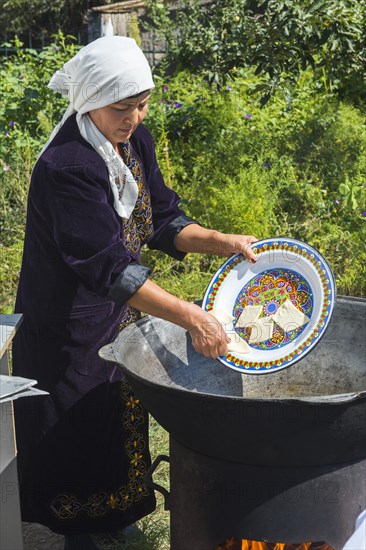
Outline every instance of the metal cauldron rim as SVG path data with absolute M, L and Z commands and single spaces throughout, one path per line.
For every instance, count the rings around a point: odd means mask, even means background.
M 99 356 L 103 359 L 107 361 L 116 363 L 123 371 L 127 377 L 134 378 L 144 385 L 180 394 L 188 392 L 192 398 L 225 400 L 242 401 L 249 403 L 256 403 L 260 402 L 267 403 L 276 403 L 283 404 L 287 402 L 292 404 L 299 403 L 313 405 L 336 405 L 344 403 L 350 403 L 357 400 L 366 400 L 366 389 L 358 392 L 324 395 L 313 395 L 294 397 L 291 396 L 282 398 L 277 397 L 261 397 L 255 398 L 242 396 L 222 395 L 200 391 L 198 392 L 183 388 L 174 385 L 170 386 L 159 384 L 140 376 L 126 367 L 117 356 L 115 352 L 116 345 L 121 343 L 125 337 L 127 338 L 130 333 L 137 330 L 149 322 L 151 318 L 155 318 L 164 323 L 164 320 L 148 315 L 133 323 L 124 329 L 120 336 L 113 342 L 102 347 L 99 351 Z M 336 301 L 343 301 L 343 300 L 366 303 L 366 298 L 339 295 Z M 276 372 L 271 374 L 275 376 Z

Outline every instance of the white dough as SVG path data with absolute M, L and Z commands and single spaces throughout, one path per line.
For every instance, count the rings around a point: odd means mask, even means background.
M 238 328 L 243 328 L 249 323 L 257 321 L 261 314 L 263 309 L 263 305 L 259 305 L 255 306 L 246 306 L 243 310 L 238 319 L 235 326 Z
M 221 324 L 226 325 L 231 324 L 234 318 L 233 316 L 232 316 L 223 309 L 221 308 L 213 308 L 212 310 L 207 313 L 209 313 L 215 317 Z
M 293 304 L 290 300 L 286 300 L 277 310 L 273 317 L 274 321 L 286 332 L 289 332 L 298 328 L 302 326 L 310 321 L 310 319 L 296 307 Z
M 260 342 L 266 341 L 272 337 L 274 326 L 273 316 L 267 316 L 256 320 L 255 322 L 249 323 L 246 325 L 251 328 L 251 332 L 249 340 L 249 343 Z
M 251 350 L 250 346 L 248 345 L 246 341 L 241 338 L 236 332 L 228 332 L 227 334 L 231 340 L 228 344 L 228 350 L 229 352 L 238 353 L 243 353 L 241 354 L 249 353 Z
M 245 340 L 244 340 L 235 332 L 231 330 L 226 332 L 231 340 L 228 344 L 228 352 L 239 353 L 246 354 L 244 353 L 249 353 L 251 349 Z M 209 312 L 224 326 L 225 331 L 225 325 L 230 325 L 235 318 L 221 308 L 215 308 Z

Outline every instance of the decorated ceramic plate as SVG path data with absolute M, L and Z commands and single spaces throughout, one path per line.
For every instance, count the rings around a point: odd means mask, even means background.
M 301 359 L 315 347 L 322 337 L 331 318 L 336 298 L 336 288 L 333 274 L 325 259 L 313 248 L 307 244 L 290 238 L 281 237 L 276 239 L 267 239 L 253 243 L 251 247 L 257 256 L 257 262 L 251 265 L 242 254 L 237 254 L 229 258 L 214 275 L 203 298 L 202 308 L 207 311 L 219 312 L 225 320 L 224 327 L 232 341 L 237 343 L 240 350 L 229 351 L 228 355 L 218 358 L 222 363 L 235 370 L 250 374 L 264 374 L 276 372 L 290 366 Z

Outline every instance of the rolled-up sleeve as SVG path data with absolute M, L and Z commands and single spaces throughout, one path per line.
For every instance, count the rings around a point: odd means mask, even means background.
M 145 282 L 147 280 L 150 273 L 150 269 L 135 262 L 131 262 L 124 270 L 123 272 L 118 275 L 115 281 L 111 286 L 108 295 L 117 305 L 121 305 L 127 302 L 133 295 Z

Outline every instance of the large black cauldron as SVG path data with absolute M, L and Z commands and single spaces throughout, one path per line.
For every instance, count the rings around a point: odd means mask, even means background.
M 320 529 L 310 530 L 311 525 L 333 522 L 335 535 L 325 542 L 339 546 L 351 532 L 355 517 L 366 504 L 362 465 L 366 456 L 366 299 L 339 297 L 327 334 L 313 351 L 293 366 L 272 374 L 258 376 L 242 374 L 226 367 L 217 361 L 201 356 L 194 351 L 189 336 L 182 328 L 157 318 L 147 317 L 124 330 L 114 342 L 100 351 L 101 357 L 120 365 L 145 407 L 170 434 L 172 441 L 178 443 L 171 450 L 171 470 L 175 472 L 171 487 L 172 498 L 175 502 L 177 524 L 183 507 L 196 502 L 193 512 L 200 522 L 212 522 L 214 532 L 219 522 L 215 509 L 226 509 L 232 503 L 228 516 L 229 536 L 260 537 L 255 540 L 275 540 L 287 542 L 305 542 L 309 536 L 318 536 Z M 321 508 L 314 506 L 314 495 L 302 503 L 303 511 L 298 509 L 301 503 L 288 501 L 282 513 L 278 494 L 281 490 L 277 482 L 276 495 L 262 496 L 250 506 L 246 498 L 240 502 L 231 501 L 228 486 L 233 483 L 233 471 L 238 484 L 246 485 L 249 478 L 265 480 L 268 487 L 281 476 L 283 491 L 301 485 L 304 496 L 312 482 L 312 495 L 314 490 L 314 477 L 337 485 L 335 499 L 347 498 L 341 507 L 332 501 L 332 488 L 329 494 L 330 503 L 324 502 Z M 308 524 L 304 531 L 286 530 L 285 525 L 292 525 L 293 521 Z M 195 542 L 194 550 L 208 550 L 204 543 Z M 189 549 L 172 540 L 172 548 Z M 197 480 L 190 482 L 187 476 L 189 469 Z M 201 539 L 194 540 L 214 541 L 210 536 Z M 205 484 L 196 490 L 199 479 Z M 288 515 L 296 507 L 293 520 Z M 204 492 L 212 484 L 216 489 Z M 216 488 L 223 485 L 220 496 Z M 344 510 L 349 510 L 348 517 L 344 517 Z M 214 500 L 209 502 L 210 491 Z M 347 486 L 342 487 L 341 477 Z M 303 538 L 291 538 L 297 534 Z M 188 471 L 183 467 L 189 463 Z M 325 534 L 331 533 L 329 526 Z M 251 529 L 257 523 L 259 528 Z
M 277 465 L 281 466 L 333 464 L 356 460 L 365 456 L 366 427 L 365 423 L 366 391 L 366 326 L 365 322 L 366 300 L 345 298 L 339 298 L 327 333 L 317 347 L 300 362 L 280 372 L 259 376 L 242 374 L 226 367 L 217 361 L 195 353 L 188 333 L 178 326 L 157 318 L 147 317 L 124 330 L 115 342 L 101 350 L 101 356 L 119 364 L 129 379 L 145 406 L 163 427 L 178 441 L 188 447 L 213 457 L 256 465 Z

